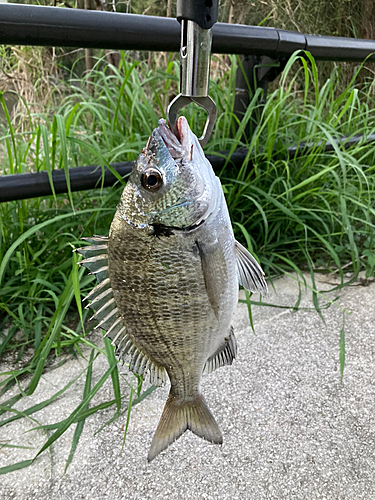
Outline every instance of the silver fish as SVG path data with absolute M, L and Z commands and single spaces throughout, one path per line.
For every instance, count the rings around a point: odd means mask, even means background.
M 177 126 L 179 138 L 171 132 L 164 120 L 160 120 L 135 164 L 116 211 L 108 237 L 98 236 L 87 239 L 92 245 L 78 250 L 87 258 L 80 262 L 96 275 L 99 283 L 86 298 L 91 300 L 90 306 L 97 311 L 94 316 L 117 348 L 116 353 L 120 359 L 129 360 L 129 370 L 140 375 L 149 373 L 151 383 L 158 386 L 164 384 L 167 373 L 172 387 L 148 454 L 149 461 L 189 429 L 197 435 L 213 443 L 222 443 L 222 434 L 201 392 L 201 379 L 203 370 L 209 373 L 221 366 L 232 364 L 237 352 L 236 341 L 231 323 L 238 299 L 238 282 L 249 291 L 266 293 L 267 287 L 263 272 L 257 262 L 243 246 L 235 240 L 221 184 L 205 156 L 196 136 L 192 133 L 185 118 L 180 116 Z

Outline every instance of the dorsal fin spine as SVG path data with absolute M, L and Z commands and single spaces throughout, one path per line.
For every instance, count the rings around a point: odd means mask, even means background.
M 118 312 L 117 309 L 118 308 L 114 308 L 103 320 L 101 320 L 99 324 L 95 326 L 95 329 L 98 329 L 107 321 L 116 313 Z
M 95 296 L 95 294 L 103 289 L 105 289 L 105 287 L 109 285 L 109 289 L 111 289 L 112 290 L 110 285 L 110 281 L 109 277 L 108 277 L 96 285 L 86 296 L 83 300 L 85 301 L 90 299 L 91 297 Z
M 98 283 L 87 295 L 84 299 L 92 301 L 86 307 L 95 309 L 95 305 L 99 308 L 91 319 L 98 319 L 101 321 L 95 326 L 95 330 L 101 328 L 106 331 L 105 336 L 111 339 L 116 348 L 116 355 L 124 360 L 126 358 L 130 358 L 130 369 L 140 375 L 149 372 L 151 383 L 159 386 L 165 383 L 166 377 L 166 372 L 164 368 L 155 365 L 151 359 L 136 346 L 131 338 L 127 333 L 122 318 L 119 314 L 114 297 L 108 272 L 108 253 L 107 255 L 109 237 L 103 236 L 95 236 L 82 239 L 92 244 L 75 250 L 84 256 L 90 255 L 78 263 L 83 265 L 88 269 L 89 273 L 96 276 Z M 102 320 L 100 317 L 104 311 L 106 315 Z M 109 299 L 104 303 L 107 298 Z
M 107 295 L 112 294 L 112 289 L 110 286 L 109 288 L 105 290 L 94 298 L 85 308 L 93 308 L 94 305 L 99 301 L 107 296 Z M 87 298 L 86 296 L 85 300 Z
M 105 303 L 90 319 L 91 320 L 97 318 L 99 318 L 100 314 L 110 306 L 114 304 L 114 308 L 116 308 L 115 300 L 113 296 L 112 298 Z

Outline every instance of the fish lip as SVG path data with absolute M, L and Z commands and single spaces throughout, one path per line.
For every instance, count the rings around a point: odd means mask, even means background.
M 161 224 L 164 218 L 165 227 L 176 231 L 189 232 L 194 231 L 217 212 L 219 204 L 218 194 L 217 183 L 217 179 L 213 172 L 210 164 L 206 158 L 198 140 L 191 130 L 185 117 L 180 116 L 177 121 L 177 135 L 173 133 L 163 118 L 159 120 L 158 127 L 154 129 L 143 151 L 143 156 L 137 165 L 137 170 L 140 174 L 152 162 L 154 167 L 158 168 L 165 162 L 174 162 L 174 168 L 181 169 L 193 169 L 195 181 L 191 187 L 192 191 L 190 195 L 180 195 L 173 205 L 167 208 L 161 206 L 156 209 L 152 206 L 146 208 L 142 205 L 137 208 L 147 220 L 147 225 Z M 172 211 L 185 208 L 189 209 L 189 205 L 197 205 L 191 209 L 191 215 L 182 217 L 186 226 L 169 226 L 168 222 L 173 222 L 173 214 L 167 214 Z M 159 194 L 170 185 L 163 173 L 163 187 L 158 192 Z M 136 191 L 142 199 L 137 187 Z
M 186 118 L 180 117 L 177 122 L 177 131 L 178 135 L 175 135 L 169 127 L 164 119 L 160 119 L 158 123 L 158 128 L 153 132 L 157 131 L 164 143 L 173 159 L 176 160 L 184 159 L 189 157 L 191 142 L 188 137 L 184 134 L 183 129 L 185 125 Z

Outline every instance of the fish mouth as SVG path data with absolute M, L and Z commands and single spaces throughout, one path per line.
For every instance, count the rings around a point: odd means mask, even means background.
M 171 156 L 175 160 L 179 160 L 185 158 L 190 159 L 192 145 L 190 137 L 190 130 L 186 118 L 182 116 L 178 118 L 176 126 L 177 132 L 176 136 L 169 127 L 164 119 L 160 119 L 157 130 L 160 136 L 168 150 Z
M 170 155 L 171 159 L 177 163 L 178 169 L 191 169 L 194 173 L 195 183 L 186 187 L 190 189 L 195 189 L 192 193 L 181 193 L 180 197 L 170 206 L 148 213 L 151 225 L 155 225 L 160 228 L 160 234 L 171 231 L 194 231 L 217 211 L 218 203 L 216 184 L 217 180 L 208 161 L 205 156 L 197 138 L 191 130 L 185 116 L 180 116 L 177 121 L 175 134 L 169 127 L 164 119 L 160 119 L 157 127 L 153 132 L 145 149 L 146 156 L 150 155 L 161 158 L 160 162 L 165 161 L 164 154 Z M 166 220 L 171 223 L 170 215 L 177 210 L 191 213 L 189 218 L 183 217 L 185 225 L 177 225 L 165 224 Z M 192 220 L 194 212 L 196 219 Z

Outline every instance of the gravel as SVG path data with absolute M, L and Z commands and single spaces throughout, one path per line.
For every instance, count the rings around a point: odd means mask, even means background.
M 323 314 L 325 323 L 313 309 L 310 291 L 304 289 L 299 310 L 252 306 L 255 334 L 251 331 L 246 304 L 240 304 L 235 314 L 234 324 L 239 350 L 238 357 L 231 367 L 224 367 L 203 378 L 203 393 L 224 435 L 224 445 L 218 446 L 208 443 L 188 432 L 149 464 L 146 456 L 168 392 L 168 387 L 159 389 L 132 410 L 127 437 L 123 451 L 122 446 L 126 415 L 95 434 L 114 414 L 113 407 L 97 414 L 87 420 L 72 463 L 65 475 L 64 470 L 75 426 L 55 442 L 50 453 L 45 451 L 30 467 L 0 477 L 0 500 L 63 500 L 180 499 L 323 500 L 370 500 L 375 498 L 375 419 L 374 415 L 375 285 L 363 286 L 357 283 L 340 292 L 339 298 Z M 0 447 L 0 467 L 33 457 L 47 438 L 42 430 L 27 433 L 36 423 L 24 418 L 0 428 L 0 443 L 33 447 L 33 449 Z M 50 397 L 81 372 L 86 365 L 84 360 L 68 359 L 64 365 L 46 374 L 33 395 L 18 402 L 15 407 L 21 411 Z M 71 389 L 49 406 L 33 415 L 39 424 L 58 422 L 67 416 L 81 401 L 84 384 L 84 376 Z M 264 300 L 268 303 L 290 306 L 297 302 L 299 284 L 291 277 L 274 281 L 274 288 Z M 342 384 L 340 380 L 339 348 L 340 334 L 343 325 L 343 308 L 345 311 L 346 365 Z M 106 358 L 100 355 L 94 364 L 94 383 L 108 367 Z M 92 404 L 113 398 L 111 382 L 107 382 Z M 127 382 L 132 378 L 123 367 L 123 392 L 127 391 Z M 327 289 L 330 285 L 320 282 L 319 289 Z M 330 292 L 326 297 L 335 298 L 335 292 Z

